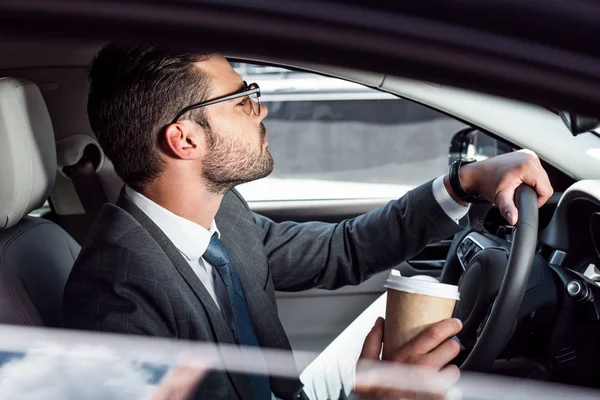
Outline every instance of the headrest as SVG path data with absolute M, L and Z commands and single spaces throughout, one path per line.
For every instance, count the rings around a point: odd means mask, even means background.
M 0 79 L 0 229 L 9 228 L 30 212 L 42 206 L 49 196 L 54 184 L 56 172 L 56 154 L 53 129 L 48 110 L 38 87 L 30 81 L 7 77 Z

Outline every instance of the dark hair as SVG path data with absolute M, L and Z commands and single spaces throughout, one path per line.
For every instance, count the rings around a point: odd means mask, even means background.
M 116 172 L 126 184 L 137 190 L 141 189 L 163 171 L 164 163 L 159 154 L 159 141 L 161 133 L 179 111 L 190 104 L 205 100 L 209 87 L 207 79 L 193 63 L 210 58 L 210 54 L 174 53 L 152 47 L 131 46 L 127 47 L 109 44 L 102 48 L 92 61 L 89 74 L 90 86 L 87 111 L 91 126 L 105 154 L 112 162 Z M 202 125 L 206 125 L 203 112 L 199 109 L 193 111 L 190 117 Z

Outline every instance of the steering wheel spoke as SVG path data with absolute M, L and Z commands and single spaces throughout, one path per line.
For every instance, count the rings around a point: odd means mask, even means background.
M 483 319 L 479 325 L 476 332 L 476 340 L 478 341 L 489 319 L 490 314 L 494 306 L 496 301 L 494 300 L 490 306 L 488 310 Z

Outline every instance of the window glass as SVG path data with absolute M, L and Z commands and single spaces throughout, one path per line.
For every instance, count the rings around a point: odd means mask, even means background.
M 240 375 L 263 374 L 266 368 L 254 360 L 258 357 L 268 360 L 270 376 L 274 378 L 296 380 L 299 371 L 308 365 L 309 355 L 313 360 L 316 355 L 304 353 L 294 355 L 288 351 L 251 347 L 239 347 L 227 344 L 175 340 L 168 338 L 143 338 L 132 335 L 117 335 L 101 332 L 67 331 L 37 327 L 22 327 L 7 324 L 3 326 L 0 344 L 0 384 L 3 399 L 38 399 L 119 400 L 142 399 L 153 400 L 223 398 L 224 382 L 215 372 Z M 424 366 L 365 360 L 355 369 L 347 365 L 355 350 L 360 351 L 360 347 L 344 345 L 344 354 L 335 353 L 329 359 L 308 367 L 303 377 L 304 389 L 311 399 L 330 398 L 326 395 L 331 387 L 339 388 L 341 397 L 347 397 L 352 389 L 368 388 L 368 398 L 401 398 L 495 400 L 518 400 L 599 399 L 600 391 L 593 387 L 593 374 L 588 374 L 583 382 L 589 387 L 561 384 L 544 381 L 462 371 L 459 382 Z M 336 367 L 345 373 L 320 375 L 316 372 Z M 518 376 L 524 372 L 517 366 L 506 370 Z
M 40 217 L 45 214 L 45 213 L 50 212 L 50 206 L 48 201 L 46 201 L 43 205 L 43 206 L 35 210 L 34 210 L 30 213 L 27 215 L 34 217 Z
M 414 187 L 447 172 L 451 138 L 466 125 L 441 113 L 420 105 L 371 88 L 338 79 L 272 67 L 235 63 L 234 67 L 247 82 L 257 82 L 261 88 L 261 101 L 270 111 L 264 122 L 268 133 L 269 150 L 276 162 L 272 174 L 266 178 L 238 186 L 240 191 L 248 201 L 275 200 L 381 198 L 391 198 L 400 196 Z

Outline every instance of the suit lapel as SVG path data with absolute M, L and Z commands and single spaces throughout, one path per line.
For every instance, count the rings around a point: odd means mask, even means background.
M 257 239 L 253 236 L 256 228 L 249 212 L 244 212 L 244 208 L 230 201 L 232 194 L 228 193 L 223 200 L 215 221 L 221 233 L 221 239 L 227 251 L 233 265 L 239 276 L 245 291 L 248 305 L 259 341 L 261 346 L 282 348 L 289 349 L 285 347 L 278 346 L 281 337 L 286 337 L 277 315 L 277 310 L 265 291 L 263 285 L 268 273 L 268 263 L 264 254 L 259 251 L 254 251 L 252 244 Z
M 123 189 L 116 204 L 126 211 L 142 225 L 163 250 L 176 269 L 197 297 L 209 318 L 210 323 L 218 343 L 236 344 L 235 340 L 230 332 L 222 315 L 208 292 L 197 276 L 175 246 L 158 226 L 138 207 L 130 200 Z M 253 393 L 251 384 L 247 376 L 238 374 L 229 374 L 239 394 L 242 399 L 253 399 Z
M 291 351 L 291 347 L 277 314 L 277 310 L 272 300 L 264 289 L 263 284 L 267 277 L 269 265 L 265 255 L 262 251 L 257 251 L 255 246 L 262 248 L 262 242 L 257 240 L 258 232 L 251 213 L 237 196 L 231 192 L 225 195 L 215 221 L 221 233 L 221 239 L 239 276 L 245 291 L 246 297 L 254 328 L 261 347 L 268 347 Z M 271 386 L 274 393 L 283 398 L 295 398 L 302 385 L 298 379 L 271 378 Z

